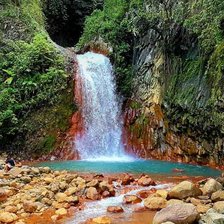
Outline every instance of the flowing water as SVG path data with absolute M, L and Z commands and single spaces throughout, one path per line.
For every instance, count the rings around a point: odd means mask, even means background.
M 80 83 L 78 87 L 81 91 L 82 101 L 81 111 L 84 122 L 84 134 L 75 137 L 75 146 L 79 153 L 81 159 L 88 160 L 108 160 L 112 161 L 129 160 L 129 156 L 125 155 L 121 137 L 122 135 L 122 122 L 120 116 L 120 109 L 115 90 L 115 85 L 112 65 L 111 64 L 108 58 L 103 55 L 89 52 L 82 55 L 78 55 L 77 57 L 79 68 L 79 77 Z

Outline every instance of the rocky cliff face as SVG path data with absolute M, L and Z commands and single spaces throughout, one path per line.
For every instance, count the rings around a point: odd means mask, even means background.
M 149 30 L 146 35 L 138 38 L 136 42 L 134 58 L 134 84 L 132 97 L 127 101 L 125 112 L 125 133 L 124 137 L 127 145 L 127 150 L 144 158 L 153 158 L 186 162 L 193 162 L 212 165 L 219 164 L 223 164 L 223 117 L 222 113 L 223 103 L 221 81 L 223 77 L 223 73 L 217 65 L 217 60 L 222 61 L 221 55 L 217 56 L 222 50 L 222 46 L 218 46 L 214 53 L 207 59 L 200 57 L 197 51 L 197 40 L 193 37 L 188 36 L 185 31 L 175 26 L 172 31 L 175 38 L 177 47 L 174 51 L 167 54 L 162 51 L 160 38 L 153 30 Z

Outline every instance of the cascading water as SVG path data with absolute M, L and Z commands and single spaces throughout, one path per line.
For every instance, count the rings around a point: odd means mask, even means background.
M 129 160 L 129 157 L 125 155 L 124 149 L 121 138 L 122 134 L 122 123 L 120 117 L 120 109 L 115 92 L 115 86 L 112 66 L 108 58 L 103 55 L 89 52 L 82 55 L 78 55 L 77 57 L 79 68 L 79 86 L 77 87 L 81 93 L 82 102 L 81 109 L 82 116 L 84 123 L 84 130 L 82 134 L 76 137 L 75 142 L 75 146 L 79 153 L 81 159 L 94 160 Z

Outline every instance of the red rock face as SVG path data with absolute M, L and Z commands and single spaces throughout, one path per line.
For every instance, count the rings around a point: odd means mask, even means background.
M 171 161 L 176 161 L 180 162 L 193 163 L 214 166 L 216 165 L 212 156 L 210 158 L 206 151 L 198 142 L 183 134 L 177 134 L 170 130 L 170 128 L 162 110 L 161 106 L 156 104 L 150 106 L 150 108 L 145 109 L 133 107 L 133 101 L 129 100 L 126 105 L 126 108 L 124 112 L 124 117 L 123 140 L 126 150 L 128 153 L 136 155 L 141 158 L 147 158 Z

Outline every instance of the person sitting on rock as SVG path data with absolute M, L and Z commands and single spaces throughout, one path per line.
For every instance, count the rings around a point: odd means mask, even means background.
M 14 159 L 12 158 L 7 158 L 5 164 L 5 170 L 6 172 L 10 170 L 16 165 Z

